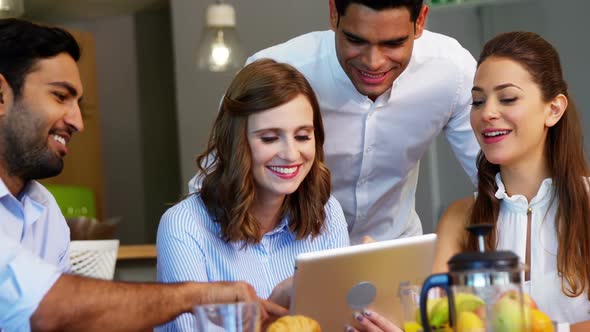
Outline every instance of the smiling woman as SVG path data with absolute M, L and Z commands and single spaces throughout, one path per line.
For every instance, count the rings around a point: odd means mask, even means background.
M 330 194 L 330 174 L 323 160 L 324 131 L 316 97 L 307 80 L 294 67 L 266 59 L 254 62 L 243 68 L 234 79 L 225 94 L 206 149 L 196 160 L 201 172 L 202 186 L 198 192 L 188 197 L 167 211 L 160 222 L 157 240 L 158 262 L 158 280 L 166 282 L 194 281 L 244 280 L 253 285 L 259 296 L 288 305 L 289 282 L 280 283 L 292 276 L 295 256 L 301 253 L 345 246 L 349 243 L 346 223 L 340 205 Z M 190 330 L 194 324 L 192 316 L 186 315 L 165 326 L 163 330 Z

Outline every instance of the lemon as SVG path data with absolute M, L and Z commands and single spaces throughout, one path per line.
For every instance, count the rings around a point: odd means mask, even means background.
M 459 313 L 458 317 L 457 328 L 457 332 L 481 332 L 485 331 L 484 323 L 474 312 L 464 311 Z
M 419 324 L 415 322 L 409 321 L 411 322 L 405 322 L 404 325 L 404 332 L 422 332 L 423 330 L 422 326 Z

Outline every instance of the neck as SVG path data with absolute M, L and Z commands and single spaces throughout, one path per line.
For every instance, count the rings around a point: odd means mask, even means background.
M 5 166 L 0 162 L 0 177 L 9 191 L 14 197 L 18 197 L 18 196 L 23 189 L 25 185 L 25 181 L 19 177 L 14 175 L 10 175 Z
M 261 232 L 263 235 L 273 230 L 277 226 L 280 221 L 280 214 L 279 216 L 280 209 L 285 198 L 285 196 L 279 196 L 281 197 L 267 198 L 257 197 L 252 207 L 251 212 L 259 224 L 260 226 Z
M 504 184 L 508 195 L 524 195 L 530 203 L 531 201 L 538 191 L 543 180 L 551 176 L 546 162 L 540 162 L 536 163 L 532 163 L 528 165 L 506 166 L 501 166 L 500 171 L 502 178 Z

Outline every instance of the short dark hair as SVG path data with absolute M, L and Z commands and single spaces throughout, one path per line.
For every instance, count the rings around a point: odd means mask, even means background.
M 400 7 L 405 7 L 409 10 L 412 22 L 416 21 L 423 5 L 423 0 L 335 0 L 335 5 L 339 16 L 344 16 L 347 8 L 350 4 L 355 3 L 368 7 L 372 9 L 377 10 L 390 9 Z
M 80 57 L 80 49 L 78 44 L 72 35 L 63 29 L 55 27 L 47 27 L 39 25 L 20 19 L 9 18 L 7 19 L 0 19 L 0 72 L 5 78 L 12 89 L 15 99 L 20 96 L 26 75 L 31 71 L 38 60 L 54 57 L 61 53 L 67 53 L 77 62 Z

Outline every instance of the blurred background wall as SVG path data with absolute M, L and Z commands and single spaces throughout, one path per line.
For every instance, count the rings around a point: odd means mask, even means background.
M 53 23 L 78 30 L 92 32 L 96 40 L 98 102 L 101 118 L 105 200 L 103 208 L 105 217 L 122 216 L 118 237 L 125 243 L 153 243 L 160 215 L 187 191 L 187 182 L 195 173 L 195 155 L 203 149 L 221 96 L 235 73 L 210 73 L 197 71 L 195 55 L 202 32 L 205 8 L 214 0 L 152 0 L 104 1 L 100 9 L 97 1 L 68 1 L 28 0 L 25 4 L 30 10 L 26 16 L 41 22 Z M 432 9 L 428 18 L 427 29 L 455 37 L 476 57 L 485 41 L 501 31 L 524 30 L 537 32 L 552 42 L 559 50 L 571 92 L 581 111 L 586 132 L 590 129 L 590 121 L 585 113 L 590 107 L 590 95 L 586 93 L 584 80 L 590 72 L 586 59 L 590 58 L 590 47 L 584 34 L 590 2 L 583 0 L 500 0 L 484 1 L 484 5 L 465 5 Z M 229 0 L 236 8 L 238 33 L 246 55 L 306 32 L 328 28 L 328 0 Z M 454 200 L 471 194 L 474 189 L 453 156 L 445 140 L 441 136 L 422 160 L 417 200 L 417 208 L 423 222 L 425 232 L 433 231 L 439 216 L 447 205 Z

